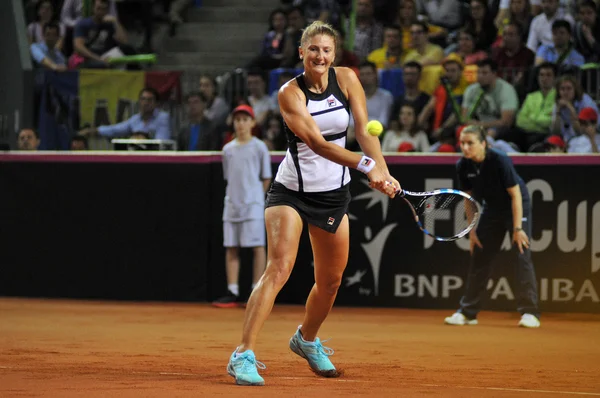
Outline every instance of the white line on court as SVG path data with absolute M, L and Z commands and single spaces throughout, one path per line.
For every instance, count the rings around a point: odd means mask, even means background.
M 547 390 L 526 389 L 510 388 L 488 387 L 464 386 L 439 385 L 433 384 L 421 384 L 421 386 L 436 387 L 472 389 L 486 390 L 503 391 L 519 392 L 534 393 L 556 394 L 571 395 L 596 396 L 600 396 L 600 393 L 588 392 L 559 391 Z
M 574 395 L 587 396 L 600 396 L 600 393 L 588 392 L 559 391 L 549 390 L 524 389 L 514 388 L 487 387 L 467 386 L 437 385 L 439 384 L 419 384 L 419 386 L 428 387 L 450 388 L 465 389 L 472 389 L 483 390 L 515 392 L 531 393 L 550 394 Z M 206 374 L 187 373 L 177 372 L 137 372 L 135 371 L 131 374 L 152 374 L 178 376 L 206 376 Z M 315 378 L 315 380 L 330 382 L 362 383 L 367 381 L 361 380 L 357 380 L 338 378 Z M 294 380 L 304 380 L 309 377 L 270 376 L 267 376 L 271 379 Z
M 165 375 L 184 376 L 204 376 L 201 374 L 190 373 L 174 372 L 141 372 L 135 371 L 131 373 L 134 374 L 154 374 Z
M 271 378 L 289 380 L 305 380 L 309 378 L 312 380 L 324 381 L 331 382 L 344 382 L 357 383 L 361 383 L 364 382 L 360 380 L 356 380 L 337 378 L 327 378 L 321 377 L 317 378 L 309 377 L 296 377 L 274 376 L 268 376 L 271 380 Z

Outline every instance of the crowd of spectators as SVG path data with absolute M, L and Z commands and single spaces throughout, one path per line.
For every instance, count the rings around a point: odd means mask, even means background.
M 600 34 L 599 3 L 592 0 L 405 0 L 392 1 L 356 0 L 355 21 L 351 29 L 350 2 L 293 0 L 281 0 L 282 8 L 273 11 L 259 56 L 248 65 L 248 69 L 260 68 L 266 74 L 277 68 L 292 68 L 296 73 L 301 66 L 296 52 L 302 27 L 316 18 L 328 22 L 339 30 L 341 43 L 352 44 L 338 51 L 334 65 L 351 67 L 357 72 L 366 94 L 369 119 L 381 121 L 386 126 L 381 142 L 385 151 L 457 152 L 457 133 L 467 124 L 481 125 L 487 130 L 490 146 L 509 152 L 579 152 L 583 149 L 593 151 L 600 141 L 589 124 L 599 122 L 597 103 L 583 87 L 597 87 L 600 71 L 597 67 L 589 73 L 582 73 L 582 67 L 598 62 L 600 57 Z M 382 71 L 401 70 L 403 94 L 395 96 L 378 81 Z M 351 122 L 348 143 L 350 149 L 359 149 L 353 135 Z M 279 86 L 294 76 L 286 72 L 280 79 Z M 278 115 L 275 102 L 268 117 Z M 586 146 L 580 145 L 581 141 L 595 143 Z
M 178 140 L 180 150 L 219 150 L 233 138 L 229 113 L 235 106 L 246 104 L 253 107 L 257 122 L 253 134 L 264 140 L 270 150 L 286 150 L 286 138 L 277 103 L 277 90 L 269 94 L 269 72 L 280 69 L 278 87 L 294 77 L 301 65 L 297 51 L 303 27 L 317 19 L 331 23 L 340 32 L 334 65 L 354 68 L 365 90 L 369 119 L 381 121 L 386 128 L 381 141 L 386 151 L 457 152 L 457 134 L 467 123 L 486 127 L 490 145 L 508 152 L 566 152 L 597 151 L 599 139 L 591 125 L 597 126 L 599 121 L 597 103 L 583 88 L 598 85 L 598 68 L 591 74 L 581 74 L 581 66 L 600 61 L 600 22 L 596 0 L 356 0 L 356 11 L 350 13 L 351 1 L 317 0 L 281 0 L 281 7 L 273 10 L 265 24 L 265 34 L 256 57 L 246 65 L 245 89 L 229 101 L 219 96 L 217 83 L 213 76 L 201 76 L 197 89 L 186 97 L 186 127 L 180 131 L 164 133 L 161 137 Z M 61 13 L 56 0 L 36 0 L 36 18 L 28 27 L 33 59 L 42 67 L 60 71 L 75 65 L 90 67 L 108 67 L 110 57 L 137 50 L 127 47 L 127 38 L 112 0 L 64 0 Z M 401 70 L 402 95 L 395 95 L 381 86 L 379 76 L 387 70 Z M 351 121 L 347 147 L 358 150 Z M 141 112 L 138 117 L 145 126 L 155 114 Z M 102 129 L 92 129 L 83 135 L 104 134 Z M 91 4 L 89 17 L 84 17 L 83 5 Z M 126 132 L 118 127 L 109 129 L 112 135 Z M 72 40 L 73 54 L 64 51 Z M 585 75 L 594 82 L 581 82 Z M 157 138 L 155 132 L 141 132 Z
M 152 53 L 152 37 L 155 24 L 161 22 L 170 23 L 173 28 L 182 22 L 181 13 L 193 0 L 24 0 L 27 22 L 27 33 L 32 57 L 36 66 L 57 71 L 80 68 L 105 68 L 124 67 L 119 63 L 114 63 L 110 61 L 128 54 Z M 139 30 L 143 37 L 143 43 L 134 46 L 130 43 L 127 32 Z M 162 7 L 162 11 L 153 11 L 158 7 Z M 137 68 L 131 64 L 129 68 Z

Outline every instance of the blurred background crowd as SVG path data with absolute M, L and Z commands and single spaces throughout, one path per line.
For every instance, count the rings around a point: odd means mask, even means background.
M 334 65 L 354 68 L 366 93 L 369 120 L 380 120 L 386 128 L 380 139 L 385 152 L 457 152 L 457 135 L 467 123 L 485 126 L 491 146 L 509 152 L 598 152 L 598 103 L 600 99 L 600 26 L 598 1 L 586 0 L 212 0 L 25 0 L 26 32 L 33 64 L 42 74 L 59 74 L 82 70 L 157 71 L 179 71 L 179 93 L 164 97 L 158 88 L 147 85 L 139 91 L 134 113 L 114 125 L 70 124 L 68 148 L 43 145 L 45 127 L 37 117 L 35 127 L 21 131 L 18 141 L 19 149 L 97 149 L 87 141 L 126 138 L 156 139 L 175 142 L 178 150 L 219 150 L 232 139 L 230 110 L 243 103 L 253 106 L 257 122 L 253 134 L 265 141 L 271 150 L 286 150 L 287 142 L 277 102 L 277 89 L 302 71 L 297 49 L 303 28 L 315 19 L 329 22 L 340 32 Z M 49 79 L 37 78 L 36 99 L 37 113 Z M 348 148 L 359 151 L 350 125 Z

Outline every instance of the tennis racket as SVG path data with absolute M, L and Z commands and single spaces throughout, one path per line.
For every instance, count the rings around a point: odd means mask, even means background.
M 402 190 L 396 194 L 408 204 L 420 229 L 425 233 L 438 241 L 453 241 L 461 238 L 470 232 L 478 223 L 481 212 L 480 207 L 476 200 L 468 194 L 462 191 L 453 189 L 439 189 L 434 191 L 424 192 L 414 192 Z M 439 220 L 447 220 L 445 223 Z M 449 221 L 453 219 L 453 224 Z

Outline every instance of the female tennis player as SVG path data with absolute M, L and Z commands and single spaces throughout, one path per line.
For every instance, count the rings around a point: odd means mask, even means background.
M 536 277 L 529 247 L 529 237 L 531 233 L 531 204 L 527 189 L 522 179 L 517 173 L 509 157 L 502 152 L 487 147 L 485 128 L 471 125 L 462 130 L 460 137 L 460 145 L 464 157 L 457 162 L 457 171 L 460 189 L 470 194 L 476 199 L 483 203 L 483 211 L 477 228 L 470 232 L 471 262 L 466 285 L 466 291 L 460 301 L 460 309 L 450 317 L 445 318 L 445 323 L 451 325 L 476 325 L 481 302 L 481 296 L 486 287 L 491 271 L 491 262 L 499 251 L 506 232 L 511 231 L 513 243 L 516 247 L 517 303 L 517 309 L 522 315 L 519 326 L 533 328 L 540 327 Z
M 349 225 L 347 211 L 350 200 L 348 167 L 356 168 L 368 176 L 371 187 L 393 197 L 400 188 L 398 181 L 391 177 L 381 152 L 379 139 L 366 133 L 367 116 L 365 93 L 356 75 L 351 69 L 331 66 L 335 57 L 336 33 L 330 25 L 316 21 L 304 30 L 299 51 L 304 67 L 304 73 L 284 84 L 278 94 L 279 106 L 284 119 L 289 148 L 268 193 L 265 214 L 268 244 L 267 269 L 250 296 L 246 310 L 241 343 L 229 358 L 228 373 L 241 385 L 264 385 L 264 380 L 256 370 L 265 366 L 256 360 L 254 350 L 259 332 L 270 313 L 277 295 L 288 279 L 294 265 L 304 221 L 308 224 L 314 259 L 315 283 L 307 299 L 304 320 L 290 340 L 290 349 L 306 360 L 314 372 L 325 377 L 334 377 L 340 374 L 328 358 L 334 351 L 322 345 L 317 335 L 335 300 L 347 262 L 349 249 Z M 356 122 L 356 137 L 365 155 L 348 151 L 345 147 L 349 116 L 350 109 Z

